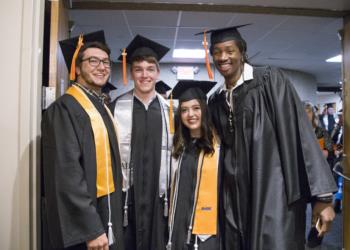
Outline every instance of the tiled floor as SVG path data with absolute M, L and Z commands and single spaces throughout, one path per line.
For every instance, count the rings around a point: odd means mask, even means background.
M 326 234 L 324 238 L 321 246 L 314 248 L 307 248 L 306 246 L 306 250 L 342 250 L 342 214 L 340 213 L 341 214 L 336 214 L 336 218 L 333 222 L 332 227 L 330 232 Z M 311 208 L 312 207 L 308 206 L 307 213 L 307 228 L 306 232 L 308 232 L 310 227 L 311 215 Z

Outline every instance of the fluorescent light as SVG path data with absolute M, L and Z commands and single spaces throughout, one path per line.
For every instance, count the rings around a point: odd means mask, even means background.
M 193 58 L 200 59 L 205 58 L 205 53 L 204 49 L 174 49 L 173 54 L 173 58 Z
M 330 62 L 341 63 L 342 61 L 342 55 L 339 55 L 335 56 L 326 60 L 326 62 Z

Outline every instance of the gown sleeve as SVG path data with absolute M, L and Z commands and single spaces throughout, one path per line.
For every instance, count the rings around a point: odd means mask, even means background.
M 104 229 L 100 218 L 93 203 L 92 197 L 89 193 L 86 178 L 86 170 L 82 164 L 81 141 L 89 141 L 86 138 L 78 140 L 83 135 L 82 128 L 77 126 L 77 119 L 65 105 L 61 103 L 55 103 L 45 112 L 42 123 L 43 165 L 45 196 L 50 240 L 54 247 L 66 247 L 82 243 L 95 238 L 103 233 Z
M 320 194 L 335 192 L 337 189 L 328 164 L 321 151 L 317 142 L 316 137 L 308 120 L 302 104 L 294 88 L 287 78 L 277 69 L 271 68 L 266 71 L 264 76 L 265 100 L 267 104 L 269 114 L 275 129 L 286 187 L 288 202 L 289 204 L 302 197 L 310 198 Z M 296 188 L 295 183 L 299 184 Z

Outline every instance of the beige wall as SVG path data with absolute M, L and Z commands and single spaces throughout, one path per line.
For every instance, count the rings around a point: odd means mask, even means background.
M 4 250 L 8 249 L 17 250 L 36 249 L 35 229 L 37 224 L 35 215 L 37 210 L 36 203 L 36 176 L 37 152 L 39 131 L 39 121 L 41 117 L 40 106 L 42 53 L 41 49 L 43 30 L 44 0 L 14 0 L 8 1 L 0 0 L 0 32 L 1 36 L 0 43 L 0 72 L 1 78 L 0 105 L 1 109 L 0 128 L 0 162 L 1 166 L 0 183 L 0 249 Z

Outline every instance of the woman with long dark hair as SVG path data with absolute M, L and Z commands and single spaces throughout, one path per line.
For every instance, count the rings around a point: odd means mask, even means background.
M 180 82 L 175 87 L 173 91 L 173 97 L 179 99 L 179 103 L 175 121 L 175 129 L 173 153 L 175 172 L 172 179 L 172 186 L 170 203 L 169 230 L 169 238 L 167 250 L 200 249 L 208 249 L 213 250 L 220 249 L 220 242 L 218 217 L 219 175 L 219 156 L 220 150 L 218 141 L 211 123 L 208 108 L 206 101 L 206 93 L 212 88 L 215 83 L 207 82 Z

